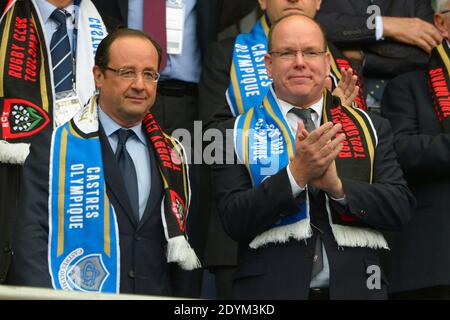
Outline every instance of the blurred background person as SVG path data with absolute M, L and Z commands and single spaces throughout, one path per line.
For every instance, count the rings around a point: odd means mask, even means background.
M 4 115 L 1 128 L 0 145 L 0 248 L 0 283 L 6 280 L 12 254 L 11 247 L 12 230 L 15 219 L 15 211 L 21 191 L 20 178 L 23 164 L 29 152 L 29 145 L 37 134 L 46 128 L 61 125 L 78 111 L 95 91 L 95 86 L 92 71 L 94 64 L 94 55 L 99 42 L 119 24 L 109 19 L 106 23 L 90 0 L 41 0 L 7 1 L 1 0 L 0 5 L 1 13 L 0 32 L 3 36 L 1 43 L 1 60 L 6 62 L 0 67 L 5 71 L 0 74 L 0 112 Z M 29 46 L 31 50 L 24 50 L 24 43 Z
M 391 297 L 395 299 L 450 299 L 450 276 L 448 272 L 450 265 L 450 244 L 448 240 L 450 232 L 450 206 L 447 201 L 450 190 L 450 173 L 447 167 L 450 163 L 450 121 L 448 109 L 450 82 L 449 74 L 450 68 L 449 62 L 450 52 L 450 0 L 437 1 L 434 22 L 444 39 L 443 43 L 432 50 L 427 69 L 415 71 L 401 75 L 389 82 L 382 103 L 381 113 L 391 122 L 395 137 L 394 145 L 407 181 L 418 202 L 411 221 L 404 229 L 391 235 L 391 252 L 388 273 L 391 285 Z
M 347 57 L 361 63 L 363 67 L 364 89 L 368 107 L 372 108 L 379 112 L 380 104 L 385 86 L 389 79 L 406 72 L 426 68 L 431 49 L 441 42 L 442 38 L 439 32 L 433 25 L 433 12 L 430 0 L 363 0 L 359 1 L 347 0 L 323 0 L 321 8 L 317 15 L 317 20 L 325 29 L 328 39 L 337 45 Z

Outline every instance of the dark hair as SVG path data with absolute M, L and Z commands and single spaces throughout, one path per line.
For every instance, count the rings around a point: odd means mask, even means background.
M 109 61 L 110 48 L 113 42 L 119 38 L 128 37 L 136 37 L 149 40 L 153 45 L 155 47 L 158 54 L 158 71 L 160 66 L 161 61 L 162 49 L 160 45 L 150 36 L 146 33 L 138 30 L 126 28 L 119 28 L 111 33 L 101 41 L 97 49 L 95 56 L 95 64 L 103 70 L 107 68 Z
M 323 37 L 324 47 L 324 51 L 327 47 L 327 41 L 324 29 L 322 27 L 319 23 L 310 17 L 307 16 L 303 14 L 295 13 L 291 13 L 278 19 L 271 25 L 268 36 L 268 51 L 270 52 L 272 49 L 272 36 L 276 26 L 283 20 L 289 17 L 294 16 L 298 16 L 303 17 L 311 21 L 317 25 L 321 31 Z

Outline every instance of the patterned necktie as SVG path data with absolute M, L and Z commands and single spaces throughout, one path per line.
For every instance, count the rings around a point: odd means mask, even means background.
M 312 274 L 311 279 L 315 278 L 320 272 L 323 268 L 323 260 L 322 243 L 320 235 L 321 234 L 317 234 L 315 245 L 315 250 L 313 259 L 313 263 Z
M 127 191 L 134 216 L 138 222 L 140 218 L 139 211 L 139 197 L 136 170 L 132 159 L 126 148 L 126 142 L 134 133 L 132 130 L 120 129 L 116 131 L 118 138 L 118 143 L 115 155 L 117 161 L 125 183 L 125 187 Z
M 316 128 L 311 116 L 312 112 L 316 112 L 312 109 L 308 108 L 309 109 L 298 108 L 294 107 L 288 111 L 296 115 L 303 120 L 305 127 L 305 129 L 309 132 L 313 131 Z
M 159 70 L 162 71 L 166 64 L 167 58 L 166 23 L 166 0 L 154 0 L 150 1 L 144 1 L 143 8 L 144 13 L 143 16 L 143 30 L 147 33 L 162 47 L 162 51 L 161 64 Z
M 313 262 L 312 275 L 312 279 L 316 277 L 319 272 L 323 269 L 323 260 L 322 243 L 321 238 L 319 233 L 316 238 L 314 255 Z M 293 108 L 288 111 L 293 113 L 303 120 L 305 125 L 305 129 L 309 132 L 313 131 L 316 127 L 312 119 L 311 115 L 314 111 L 313 109 Z M 318 189 L 312 187 L 308 187 L 309 193 L 313 195 L 317 195 Z
M 58 28 L 54 33 L 51 40 L 50 46 L 53 69 L 55 92 L 59 92 L 73 89 L 72 88 L 73 72 L 73 58 L 69 38 L 67 32 L 66 19 L 69 14 L 65 11 L 56 8 L 52 13 L 50 17 L 52 19 L 58 24 Z

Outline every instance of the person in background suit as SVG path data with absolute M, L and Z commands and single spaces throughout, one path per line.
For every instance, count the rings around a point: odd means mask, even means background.
M 76 81 L 76 76 L 70 81 L 70 87 L 77 91 L 83 105 L 95 90 L 94 80 L 86 78 L 86 74 L 90 75 L 94 60 L 90 41 L 85 41 L 83 30 L 90 28 L 86 24 L 82 27 L 81 12 L 85 16 L 89 15 L 95 23 L 90 23 L 96 28 L 94 32 L 98 41 L 117 26 L 118 22 L 100 15 L 89 0 L 84 0 L 76 5 L 72 0 L 59 1 L 53 0 L 37 0 L 35 1 L 21 1 L 20 6 L 24 8 L 33 8 L 39 12 L 42 19 L 34 19 L 42 28 L 41 52 L 47 48 L 48 54 L 44 57 L 41 72 L 45 69 L 51 70 L 49 63 L 50 49 L 53 36 L 59 28 L 57 22 L 52 18 L 52 14 L 57 8 L 65 10 L 67 35 L 74 55 L 72 65 L 72 57 L 68 58 L 71 62 L 69 69 L 76 68 L 75 75 L 79 75 L 84 81 Z M 15 217 L 15 212 L 21 191 L 20 180 L 22 172 L 22 166 L 29 151 L 30 136 L 25 133 L 26 138 L 12 139 L 1 134 L 0 154 L 0 283 L 7 281 L 8 271 L 11 259 L 13 253 L 11 249 L 12 233 Z M 43 101 L 56 99 L 54 94 L 59 88 L 55 79 L 50 83 L 50 74 L 42 74 L 41 81 L 47 79 L 47 84 L 42 83 L 43 88 L 23 88 L 20 84 L 14 83 L 10 90 L 2 88 L 3 96 L 0 98 L 18 98 L 22 100 L 28 100 L 42 109 L 47 109 Z M 2 24 L 6 22 L 6 5 L 10 4 L 12 8 L 16 2 L 1 0 L 0 5 L 0 17 L 5 11 L 5 17 Z M 6 38 L 2 38 L 4 48 L 3 52 L 7 57 L 11 51 Z M 6 78 L 3 82 L 7 87 L 11 80 Z M 77 29 L 79 42 L 75 40 L 75 29 Z M 56 112 L 49 115 L 50 119 L 55 119 Z M 27 41 L 32 39 L 31 33 L 27 33 Z M 35 102 L 29 96 L 39 97 Z M 7 77 L 7 71 L 0 76 Z M 0 110 L 4 108 L 2 99 Z M 39 119 L 46 118 L 41 113 Z M 58 65 L 58 61 L 53 61 L 54 65 Z M 20 9 L 21 14 L 24 14 L 24 9 Z M 53 126 L 53 123 L 49 122 L 48 126 Z M 77 64 L 76 60 L 83 60 Z M 45 92 L 41 97 L 41 92 Z
M 212 43 L 205 58 L 199 90 L 199 115 L 205 131 L 211 128 L 217 128 L 220 123 L 234 117 L 227 95 L 230 89 L 231 70 L 237 37 L 231 37 L 220 41 Z M 203 216 L 210 216 L 209 220 L 205 254 L 203 261 L 203 265 L 211 270 L 215 274 L 217 296 L 222 299 L 229 299 L 231 295 L 231 287 L 235 268 L 237 261 L 237 245 L 224 231 L 219 219 L 215 203 L 215 201 L 201 201 Z M 268 25 L 285 15 L 294 12 L 300 12 L 314 18 L 321 5 L 321 0 L 309 0 L 305 1 L 291 0 L 259 0 L 260 9 L 266 14 L 261 18 L 267 17 Z M 203 175 L 204 183 L 209 187 L 204 188 L 202 194 L 205 199 L 213 199 L 213 194 L 209 172 L 206 168 Z M 265 82 L 268 78 L 264 77 L 265 66 L 261 63 L 259 73 L 263 75 L 261 82 Z M 259 54 L 260 59 L 267 49 L 261 49 L 260 43 L 255 51 Z M 264 98 L 266 88 L 260 90 L 260 101 Z M 250 102 L 243 102 L 244 108 L 251 107 Z M 268 44 L 265 38 L 259 42 Z M 234 65 L 240 64 L 234 61 Z M 354 100 L 350 97 L 349 101 Z M 333 45 L 329 43 L 330 48 Z
M 217 34 L 226 27 L 238 21 L 251 11 L 256 5 L 255 0 L 186 0 L 184 4 L 183 46 L 181 54 L 168 54 L 166 67 L 161 70 L 161 78 L 158 84 L 156 101 L 152 111 L 155 117 L 165 131 L 170 133 L 178 129 L 186 129 L 194 138 L 194 121 L 199 119 L 198 114 L 198 84 L 202 67 L 202 63 L 207 46 L 217 38 Z M 146 17 L 142 6 L 156 1 L 130 0 L 93 0 L 100 12 L 122 22 L 123 25 L 133 28 L 143 30 L 145 19 L 152 19 L 151 15 Z M 192 234 L 191 242 L 202 258 L 205 244 L 204 237 L 197 238 L 206 228 L 208 221 L 208 216 L 203 216 L 197 208 L 201 205 L 201 200 L 197 197 L 202 191 L 203 185 L 200 181 L 202 173 L 198 165 L 193 165 L 191 169 L 195 181 L 193 187 L 192 210 L 198 212 L 191 222 Z M 190 273 L 193 277 L 185 287 L 190 290 L 185 295 L 195 297 L 200 296 L 202 272 Z M 189 159 L 194 160 L 193 138 L 191 144 L 184 147 L 191 150 Z M 167 48 L 163 48 L 164 55 Z
M 339 100 L 334 100 L 325 85 L 330 66 L 330 55 L 325 51 L 326 39 L 319 25 L 313 20 L 303 15 L 293 14 L 282 18 L 272 25 L 269 35 L 268 52 L 265 56 L 265 64 L 273 84 L 262 105 L 222 124 L 222 131 L 232 129 L 235 136 L 224 148 L 228 160 L 236 154 L 237 164 L 213 164 L 212 176 L 219 213 L 225 230 L 239 245 L 237 270 L 234 275 L 233 299 L 385 299 L 387 295 L 385 277 L 379 266 L 379 248 L 387 248 L 385 239 L 378 230 L 400 228 L 408 222 L 414 199 L 406 184 L 392 147 L 392 135 L 387 121 L 356 108 L 341 106 Z M 374 286 L 369 285 L 370 267 L 378 269 L 378 283 Z
M 448 236 L 450 231 L 449 205 L 447 201 L 450 190 L 450 176 L 447 167 L 450 162 L 450 155 L 449 151 L 450 141 L 449 121 L 447 112 L 443 112 L 447 106 L 450 84 L 448 75 L 449 65 L 443 61 L 449 58 L 450 20 L 450 0 L 437 1 L 436 12 L 434 18 L 435 25 L 440 31 L 444 39 L 442 44 L 433 49 L 427 70 L 415 71 L 399 76 L 388 83 L 382 103 L 381 114 L 391 122 L 395 138 L 394 145 L 407 181 L 417 200 L 417 207 L 413 214 L 413 218 L 406 228 L 391 235 L 392 256 L 389 265 L 389 276 L 391 285 L 392 299 L 450 299 L 450 276 L 448 272 L 450 261 Z
M 432 24 L 433 11 L 429 0 L 375 0 L 357 1 L 347 0 L 343 1 L 331 0 L 324 0 L 316 19 L 323 25 L 329 39 L 338 46 L 347 57 L 363 63 L 363 76 L 365 76 L 365 91 L 368 106 L 379 109 L 384 88 L 389 79 L 406 72 L 426 68 L 429 54 L 432 48 L 441 42 L 442 38 L 438 31 Z
M 200 266 L 198 260 L 186 239 L 185 223 L 189 205 L 189 189 L 186 162 L 178 144 L 162 131 L 149 112 L 155 101 L 161 50 L 160 46 L 146 34 L 136 30 L 121 28 L 109 35 L 98 47 L 93 73 L 99 94 L 91 99 L 86 107 L 69 122 L 59 128 L 50 136 L 49 132 L 32 146 L 30 155 L 24 167 L 24 178 L 16 228 L 11 283 L 18 285 L 60 288 L 74 290 L 118 292 L 171 296 L 183 295 L 180 285 L 172 275 L 178 265 L 187 271 Z M 59 148 L 59 144 L 68 146 L 63 153 Z M 49 170 L 54 178 L 49 185 Z

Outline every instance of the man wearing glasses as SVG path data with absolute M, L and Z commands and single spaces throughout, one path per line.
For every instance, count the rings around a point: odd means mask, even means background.
M 270 25 L 280 18 L 291 13 L 300 13 L 313 18 L 320 7 L 322 0 L 258 0 L 259 5 L 264 14 L 255 24 L 249 33 L 242 33 L 237 37 L 228 38 L 212 44 L 206 56 L 199 88 L 199 115 L 203 122 L 204 131 L 210 128 L 217 128 L 218 123 L 231 118 L 254 106 L 259 105 L 267 92 L 271 82 L 267 75 L 263 59 L 267 49 L 267 36 Z M 203 215 L 209 216 L 206 246 L 203 264 L 214 273 L 217 291 L 217 297 L 221 299 L 229 299 L 231 295 L 231 284 L 236 263 L 237 245 L 225 233 L 219 220 L 215 203 L 208 200 L 201 202 Z M 352 78 L 352 72 L 341 71 L 340 67 L 350 68 L 348 62 L 329 44 L 333 59 L 334 66 L 332 76 L 336 83 L 339 79 L 338 74 L 343 73 L 341 79 Z M 205 168 L 202 177 L 202 185 L 211 185 L 209 171 Z M 210 187 L 202 189 L 204 199 L 211 199 Z M 358 97 L 352 96 L 347 101 L 364 102 L 358 91 Z M 361 85 L 357 80 L 356 85 Z
M 392 147 L 392 138 L 387 121 L 356 108 L 343 106 L 325 88 L 326 77 L 330 70 L 330 55 L 325 51 L 326 41 L 320 27 L 313 19 L 297 14 L 284 16 L 273 24 L 269 33 L 268 52 L 264 57 L 268 76 L 274 80 L 261 105 L 250 109 L 235 120 L 224 121 L 222 130 L 233 129 L 233 138 L 226 147 L 226 160 L 237 156 L 237 164 L 214 164 L 212 172 L 219 214 L 225 230 L 239 244 L 238 261 L 233 284 L 233 299 L 387 299 L 386 280 L 381 270 L 379 256 L 380 249 L 387 249 L 387 243 L 379 229 L 398 229 L 408 221 L 414 200 L 404 180 Z
M 197 256 L 187 241 L 186 220 L 190 202 L 189 178 L 182 145 L 163 132 L 149 111 L 155 100 L 161 54 L 161 47 L 146 34 L 136 30 L 120 29 L 105 38 L 97 49 L 93 73 L 99 94 L 93 97 L 83 110 L 68 122 L 51 133 L 47 132 L 32 148 L 24 170 L 26 178 L 18 212 L 11 283 L 19 285 L 49 287 L 58 289 L 97 292 L 117 292 L 172 296 L 177 294 L 177 285 L 172 276 L 173 269 L 180 267 L 185 270 L 192 270 L 200 266 Z

